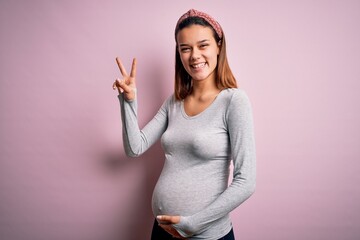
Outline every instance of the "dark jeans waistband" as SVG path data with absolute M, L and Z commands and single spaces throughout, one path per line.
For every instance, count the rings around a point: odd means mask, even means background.
M 157 221 L 155 219 L 152 231 L 151 240 L 174 240 L 177 238 L 174 238 L 162 228 L 159 226 Z M 233 229 L 231 229 L 231 230 L 228 234 L 218 240 L 235 240 Z

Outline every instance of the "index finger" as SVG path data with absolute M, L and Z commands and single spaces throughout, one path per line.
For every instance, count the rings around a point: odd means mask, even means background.
M 116 57 L 116 61 L 120 70 L 120 71 L 123 76 L 127 76 L 127 73 L 123 65 L 122 64 L 122 63 L 119 58 L 120 57 Z
M 132 66 L 130 76 L 131 77 L 135 78 L 136 76 L 136 66 L 137 62 L 136 58 L 134 58 L 132 64 Z

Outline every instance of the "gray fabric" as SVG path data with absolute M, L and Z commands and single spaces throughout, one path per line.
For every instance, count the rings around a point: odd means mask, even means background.
M 139 156 L 160 138 L 165 155 L 165 163 L 153 193 L 152 206 L 154 215 L 181 215 L 180 223 L 173 225 L 181 235 L 190 239 L 217 239 L 227 234 L 232 227 L 229 213 L 252 195 L 255 189 L 256 165 L 255 143 L 251 105 L 246 93 L 240 89 L 226 89 L 221 91 L 209 107 L 196 116 L 186 116 L 182 101 L 176 101 L 173 96 L 169 97 L 152 120 L 140 131 L 137 121 L 137 104 L 136 100 L 128 102 L 119 94 L 122 115 L 124 148 L 129 157 Z M 228 185 L 229 172 L 231 160 L 233 160 L 234 169 L 232 182 Z

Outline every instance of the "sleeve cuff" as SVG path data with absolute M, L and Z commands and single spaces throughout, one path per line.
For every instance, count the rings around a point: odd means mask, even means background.
M 181 216 L 180 221 L 179 223 L 171 225 L 177 230 L 177 231 L 181 236 L 187 238 L 193 236 L 193 235 L 194 234 L 190 233 L 189 228 L 190 224 L 189 223 L 189 219 L 186 217 Z
M 135 101 L 135 99 L 131 100 L 126 100 L 123 95 L 124 94 L 120 94 L 119 93 L 118 98 L 120 101 L 121 102 L 126 102 L 131 103 Z

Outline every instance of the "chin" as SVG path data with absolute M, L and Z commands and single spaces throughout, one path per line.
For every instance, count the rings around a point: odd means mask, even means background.
M 208 75 L 204 76 L 206 75 L 202 76 L 192 76 L 192 79 L 195 81 L 201 81 L 206 79 L 210 76 Z

